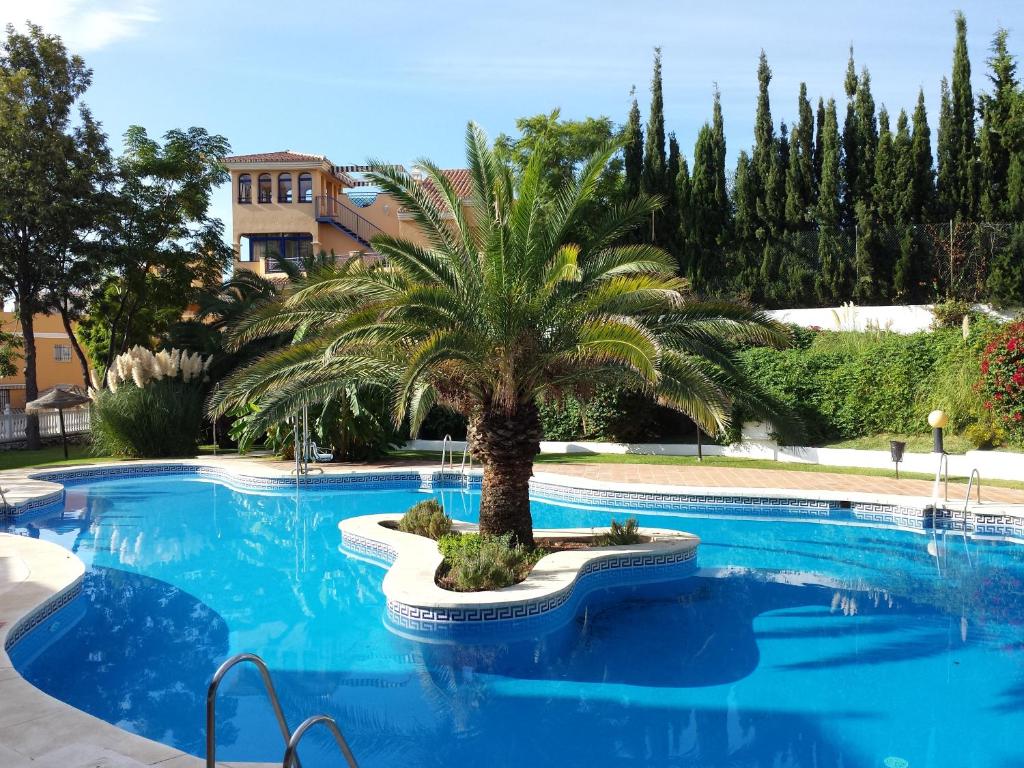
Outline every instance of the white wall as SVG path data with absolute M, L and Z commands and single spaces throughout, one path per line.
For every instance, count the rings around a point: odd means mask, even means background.
M 743 442 L 727 446 L 715 445 L 703 445 L 703 455 L 772 460 L 782 463 L 800 463 L 826 466 L 894 469 L 889 451 L 779 446 L 772 439 L 748 438 Z M 949 455 L 949 475 L 967 477 L 974 468 L 979 470 L 982 479 L 1024 480 L 1024 453 L 996 451 L 968 451 L 967 454 Z M 541 454 L 637 454 L 683 456 L 693 456 L 697 453 L 696 444 L 628 444 L 580 441 L 574 442 L 559 442 L 543 441 L 541 445 Z M 901 471 L 934 474 L 938 468 L 938 456 L 930 453 L 907 453 L 900 465 Z M 408 450 L 441 451 L 442 441 L 424 440 L 411 440 L 405 445 Z M 452 441 L 450 445 L 457 453 L 465 449 L 465 441 Z M 755 425 L 749 425 L 755 429 L 744 429 L 745 435 L 757 434 Z
M 930 305 L 881 306 L 861 306 L 849 305 L 831 308 L 787 309 L 771 310 L 767 313 L 777 320 L 807 328 L 816 327 L 827 330 L 861 331 L 874 327 L 905 334 L 931 330 L 933 316 Z M 1011 320 L 1015 313 L 995 309 L 987 305 L 974 305 L 975 310 L 1003 320 Z

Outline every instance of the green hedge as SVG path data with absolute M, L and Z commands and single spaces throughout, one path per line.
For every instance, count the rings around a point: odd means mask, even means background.
M 968 339 L 964 340 L 962 331 L 949 329 L 906 335 L 884 332 L 817 332 L 799 334 L 797 346 L 783 350 L 751 349 L 741 352 L 742 365 L 752 379 L 790 405 L 802 419 L 811 443 L 867 436 L 886 432 L 911 434 L 927 431 L 926 414 L 936 407 L 949 411 L 954 429 L 965 428 L 979 418 L 978 399 L 972 390 L 977 380 L 979 350 L 993 326 L 985 321 L 975 321 Z

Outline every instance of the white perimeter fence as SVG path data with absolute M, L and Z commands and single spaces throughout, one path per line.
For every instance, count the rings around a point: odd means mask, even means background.
M 25 439 L 25 431 L 27 418 L 25 412 L 6 409 L 0 416 L 0 443 L 21 441 Z M 75 408 L 64 410 L 64 419 L 66 434 L 71 435 L 80 434 L 88 432 L 90 427 L 90 410 L 86 408 Z M 44 438 L 59 436 L 60 432 L 59 413 L 55 411 L 42 411 L 37 414 L 39 420 L 40 436 Z

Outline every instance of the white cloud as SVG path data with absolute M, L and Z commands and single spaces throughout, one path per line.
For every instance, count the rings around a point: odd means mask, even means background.
M 119 41 L 140 35 L 146 26 L 159 20 L 153 0 L 0 0 L 0 20 L 3 24 L 12 23 L 21 30 L 27 20 L 42 27 L 48 33 L 60 35 L 71 52 L 78 53 L 101 49 Z

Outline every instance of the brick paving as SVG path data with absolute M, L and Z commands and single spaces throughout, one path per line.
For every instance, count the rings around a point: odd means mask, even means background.
M 933 481 L 823 472 L 707 466 L 673 465 L 544 463 L 535 465 L 535 471 L 580 477 L 601 481 L 707 487 L 763 488 L 844 491 L 931 497 Z M 1024 503 L 1024 490 L 990 486 L 983 483 L 982 502 Z M 962 500 L 966 492 L 966 484 L 949 483 L 949 496 L 950 500 Z

